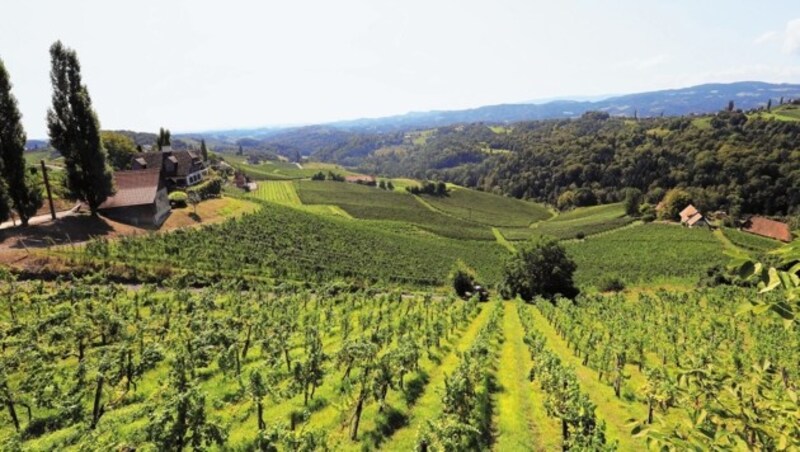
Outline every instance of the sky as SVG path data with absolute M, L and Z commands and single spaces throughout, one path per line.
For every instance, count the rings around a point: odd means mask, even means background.
M 747 80 L 800 83 L 800 1 L 642 0 L 589 1 L 487 0 L 438 1 L 434 0 L 241 1 L 171 0 L 28 0 L 4 2 L 0 9 L 4 18 L 0 33 L 0 56 L 10 73 L 29 138 L 46 138 L 46 112 L 50 104 L 49 46 L 58 39 L 77 51 L 86 83 L 103 128 L 156 132 L 163 125 L 174 133 L 310 123 L 535 100 L 620 94 L 688 86 L 701 83 Z

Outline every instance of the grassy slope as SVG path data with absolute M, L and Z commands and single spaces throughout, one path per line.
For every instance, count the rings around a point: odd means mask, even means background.
M 646 224 L 607 233 L 601 236 L 587 238 L 586 240 L 567 243 L 565 248 L 577 263 L 576 279 L 579 284 L 596 284 L 606 275 L 618 275 L 629 284 L 654 282 L 668 280 L 678 280 L 689 283 L 695 283 L 704 270 L 711 266 L 726 263 L 728 259 L 723 253 L 723 245 L 706 229 L 688 229 L 676 225 L 656 224 Z
M 298 185 L 300 198 L 304 204 L 332 204 L 340 207 L 353 217 L 363 219 L 399 221 L 411 223 L 431 232 L 447 237 L 476 240 L 495 240 L 489 227 L 465 221 L 440 213 L 428 208 L 416 200 L 413 195 L 388 191 L 362 185 L 336 182 L 300 181 Z
M 200 230 L 193 230 L 182 236 L 166 235 L 140 238 L 148 243 L 144 251 L 137 254 L 126 247 L 135 245 L 122 243 L 115 245 L 113 258 L 148 267 L 166 265 L 174 269 L 189 267 L 202 274 L 223 269 L 222 276 L 234 273 L 245 277 L 303 279 L 350 277 L 424 285 L 442 284 L 456 260 L 461 259 L 478 271 L 483 281 L 494 283 L 500 279 L 500 264 L 508 252 L 495 242 L 448 239 L 431 234 L 410 234 L 407 228 L 401 231 L 395 228 L 399 223 L 351 220 L 308 213 L 298 209 L 270 203 L 254 214 L 242 217 L 238 221 Z M 180 243 L 181 254 L 167 257 L 168 249 Z
M 533 225 L 533 232 L 540 234 L 553 236 L 559 239 L 570 239 L 581 233 L 587 236 L 615 229 L 631 223 L 635 219 L 625 216 L 624 207 L 621 203 L 616 203 L 575 209 L 543 222 Z
M 329 171 L 343 175 L 349 175 L 356 174 L 338 165 L 316 162 L 303 163 L 299 165 L 294 163 L 281 161 L 268 161 L 253 165 L 246 162 L 248 158 L 240 156 L 232 156 L 226 155 L 225 158 L 232 166 L 242 171 L 250 177 L 256 180 L 284 180 L 310 178 L 315 174 L 321 171 L 325 173 Z
M 524 332 L 515 303 L 509 301 L 505 306 L 503 329 L 505 339 L 501 351 L 498 372 L 499 394 L 496 401 L 498 414 L 497 425 L 498 430 L 495 449 L 499 451 L 514 450 L 560 450 L 560 423 L 555 419 L 547 416 L 544 406 L 544 393 L 529 380 L 529 373 L 533 362 L 523 340 Z
M 453 216 L 469 221 L 494 226 L 519 227 L 527 227 L 532 223 L 550 218 L 551 214 L 544 206 L 534 203 L 464 188 L 453 188 L 447 197 L 422 196 L 426 201 L 435 208 Z

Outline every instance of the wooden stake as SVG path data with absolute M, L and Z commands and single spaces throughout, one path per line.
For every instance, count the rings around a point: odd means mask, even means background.
M 52 197 L 51 190 L 48 177 L 46 165 L 44 160 L 40 160 L 41 165 L 43 174 L 43 180 L 45 185 L 51 213 L 52 220 L 56 220 L 56 213 Z

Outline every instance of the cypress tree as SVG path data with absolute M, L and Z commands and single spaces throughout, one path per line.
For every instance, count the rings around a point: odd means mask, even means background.
M 5 191 L 23 226 L 27 226 L 29 219 L 42 204 L 42 196 L 41 191 L 34 183 L 26 170 L 26 165 L 23 153 L 25 149 L 26 135 L 21 123 L 21 115 L 17 107 L 17 102 L 11 91 L 11 85 L 9 75 L 2 60 L 0 60 L 0 162 L 0 174 L 5 182 Z M 0 206 L 0 218 L 8 215 L 8 206 Z
M 75 51 L 64 46 L 58 40 L 50 49 L 52 67 L 50 76 L 53 87 L 52 106 L 47 115 L 51 144 L 63 155 L 67 171 L 66 188 L 71 195 L 88 203 L 92 215 L 96 215 L 98 207 L 114 192 L 112 175 L 102 143 L 98 119 L 93 109 L 87 88 L 82 82 L 79 62 Z
M 200 147 L 203 158 L 204 161 L 208 161 L 208 152 L 206 144 L 204 139 L 201 139 L 201 143 Z

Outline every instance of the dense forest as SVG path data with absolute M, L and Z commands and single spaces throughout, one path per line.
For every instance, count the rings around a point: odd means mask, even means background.
M 409 135 L 404 145 L 381 148 L 360 161 L 359 168 L 370 173 L 448 181 L 488 191 L 555 204 L 561 194 L 572 191 L 577 206 L 620 201 L 629 186 L 641 190 L 649 202 L 657 202 L 667 190 L 678 186 L 687 190 L 703 210 L 724 209 L 734 213 L 758 213 L 781 215 L 797 213 L 800 201 L 800 123 L 759 119 L 734 111 L 702 118 L 683 117 L 634 120 L 610 117 L 604 113 L 591 112 L 576 120 L 555 120 L 518 123 L 511 127 L 490 127 L 482 124 L 451 126 Z M 351 164 L 353 159 L 343 148 L 333 154 Z

